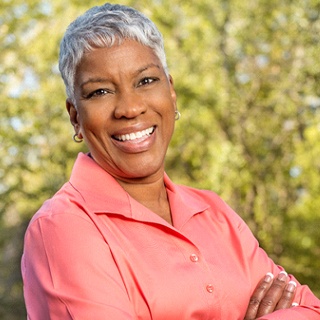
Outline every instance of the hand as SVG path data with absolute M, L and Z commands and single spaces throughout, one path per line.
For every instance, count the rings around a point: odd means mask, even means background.
M 291 308 L 296 289 L 296 284 L 293 280 L 288 282 L 288 276 L 285 271 L 281 271 L 275 280 L 273 274 L 269 273 L 261 280 L 250 299 L 246 314 L 244 320 L 253 320 L 277 310 L 282 309 Z

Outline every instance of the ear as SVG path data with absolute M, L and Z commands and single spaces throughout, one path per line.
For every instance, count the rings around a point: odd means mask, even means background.
M 79 122 L 79 116 L 78 111 L 76 107 L 70 99 L 68 98 L 66 101 L 66 108 L 68 112 L 71 124 L 73 125 L 75 132 L 78 135 L 79 139 L 82 139 L 81 128 Z
M 174 83 L 173 79 L 171 75 L 169 75 L 169 81 L 171 96 L 173 101 L 174 101 L 175 109 L 176 111 L 176 105 L 177 97 L 174 87 Z

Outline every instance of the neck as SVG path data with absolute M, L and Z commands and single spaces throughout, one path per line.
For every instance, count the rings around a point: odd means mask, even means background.
M 161 178 L 151 181 L 146 182 L 144 181 L 126 181 L 118 180 L 119 183 L 130 196 L 152 211 L 157 214 L 169 223 L 172 224 L 170 208 L 163 176 Z

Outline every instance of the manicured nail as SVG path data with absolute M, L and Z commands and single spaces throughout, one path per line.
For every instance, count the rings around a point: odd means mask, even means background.
M 274 276 L 272 273 L 268 272 L 265 277 L 265 282 L 269 283 L 273 280 Z
M 299 305 L 299 304 L 294 302 L 293 304 L 292 302 L 292 307 L 295 307 Z
M 278 279 L 282 281 L 285 281 L 286 280 L 288 275 L 285 271 L 281 271 L 278 276 Z
M 287 291 L 292 292 L 294 292 L 297 286 L 296 282 L 294 281 L 289 281 L 288 285 L 287 286 Z

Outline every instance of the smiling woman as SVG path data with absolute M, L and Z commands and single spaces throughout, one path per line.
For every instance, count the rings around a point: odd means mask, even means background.
M 105 4 L 91 9 L 70 25 L 61 44 L 60 69 L 67 91 L 66 105 L 77 141 L 84 141 L 89 149 L 87 154 L 80 153 L 75 163 L 70 179 L 52 198 L 45 202 L 32 219 L 26 233 L 22 267 L 25 300 L 29 319 L 35 320 L 52 319 L 92 319 L 96 320 L 145 319 L 173 320 L 182 319 L 221 319 L 225 320 L 260 319 L 320 319 L 320 302 L 306 286 L 300 285 L 294 277 L 275 264 L 259 246 L 249 229 L 237 214 L 212 192 L 174 184 L 164 172 L 165 155 L 174 130 L 175 121 L 181 116 L 177 108 L 173 79 L 168 73 L 161 34 L 150 20 L 132 8 L 118 5 Z

